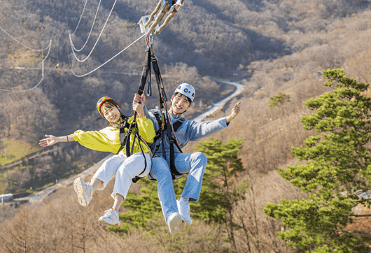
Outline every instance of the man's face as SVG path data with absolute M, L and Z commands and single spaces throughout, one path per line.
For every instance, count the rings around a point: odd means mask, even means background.
M 190 109 L 191 104 L 186 96 L 183 95 L 179 93 L 174 96 L 172 96 L 171 102 L 172 102 L 171 106 L 172 110 L 173 113 L 177 114 L 181 114 L 185 112 L 189 107 Z

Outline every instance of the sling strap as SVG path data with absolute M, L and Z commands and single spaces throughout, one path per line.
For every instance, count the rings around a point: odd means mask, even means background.
M 139 176 L 141 175 L 146 171 L 147 167 L 147 163 L 141 143 L 144 143 L 147 147 L 150 152 L 152 151 L 146 142 L 140 135 L 138 129 L 137 122 L 137 112 L 135 112 L 134 117 L 132 122 L 129 126 L 122 143 L 120 152 L 125 146 L 126 150 L 126 156 L 129 157 L 133 154 L 134 150 L 134 147 L 136 139 L 138 140 L 138 144 L 141 150 L 144 159 L 145 165 L 143 170 L 139 175 L 132 179 L 132 182 L 136 183 L 141 177 Z M 150 73 L 150 49 L 149 46 L 147 49 L 147 53 L 145 57 L 144 62 L 140 84 L 137 93 L 140 95 L 142 95 L 145 88 L 147 77 Z M 130 146 L 132 134 L 130 133 L 134 132 L 133 142 L 131 148 Z M 126 143 L 123 145 L 124 141 Z M 150 91 L 150 86 L 149 89 Z

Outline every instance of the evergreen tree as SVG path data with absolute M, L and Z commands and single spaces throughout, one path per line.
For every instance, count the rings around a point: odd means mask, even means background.
M 226 223 L 232 224 L 232 206 L 243 194 L 243 190 L 248 185 L 244 184 L 236 189 L 232 188 L 233 180 L 243 168 L 240 158 L 238 158 L 238 152 L 241 148 L 242 140 L 232 139 L 226 143 L 222 143 L 219 139 L 212 139 L 212 141 L 205 141 L 196 147 L 197 151 L 205 153 L 208 160 L 208 164 L 203 179 L 203 184 L 199 202 L 191 202 L 191 209 L 192 217 L 201 219 L 205 221 L 214 222 Z M 136 227 L 147 230 L 147 222 L 152 219 L 156 213 L 162 215 L 160 203 L 158 197 L 156 182 L 145 178 L 138 181 L 141 185 L 141 195 L 129 193 L 127 199 L 122 205 L 130 210 L 125 213 L 120 213 L 120 219 L 124 221 L 120 227 L 109 227 L 110 230 L 120 232 L 127 232 L 130 227 Z M 174 188 L 178 199 L 181 195 L 187 176 L 174 180 Z
M 157 213 L 162 213 L 157 191 L 157 185 L 156 181 L 150 180 L 147 178 L 143 178 L 138 181 L 141 185 L 141 190 L 140 188 L 141 195 L 139 195 L 129 192 L 127 196 L 127 201 L 124 201 L 122 206 L 130 209 L 127 212 L 119 214 L 120 219 L 124 221 L 120 227 L 109 226 L 109 230 L 119 232 L 128 232 L 130 227 L 134 227 L 142 229 L 146 229 L 147 222 Z
M 285 94 L 280 92 L 278 95 L 271 97 L 270 96 L 269 106 L 272 107 L 278 107 L 286 102 L 290 102 L 290 95 Z
M 307 161 L 302 165 L 289 166 L 286 170 L 279 168 L 280 175 L 308 194 L 308 198 L 289 201 L 282 199 L 280 204 L 267 204 L 264 213 L 281 221 L 288 230 L 277 233 L 280 239 L 285 240 L 287 245 L 296 248 L 300 252 L 362 252 L 370 249 L 365 238 L 346 230 L 346 226 L 352 222 L 352 208 L 359 204 L 363 206 L 370 206 L 371 200 L 360 198 L 357 193 L 370 189 L 371 169 L 371 155 L 369 147 L 371 127 L 370 116 L 371 100 L 362 94 L 368 89 L 368 84 L 358 83 L 353 79 L 347 78 L 341 69 L 324 71 L 323 74 L 326 78 L 325 86 L 332 86 L 336 84 L 335 91 L 323 94 L 318 98 L 307 101 L 306 106 L 315 112 L 311 115 L 304 116 L 301 120 L 307 130 L 315 129 L 319 134 L 305 139 L 303 147 L 292 148 L 292 153 L 301 161 Z
M 235 247 L 234 240 L 234 228 L 232 210 L 235 202 L 243 196 L 247 183 L 243 183 L 240 187 L 233 187 L 234 180 L 238 175 L 238 173 L 244 170 L 241 160 L 238 156 L 238 152 L 242 147 L 243 140 L 232 139 L 225 143 L 221 142 L 219 139 L 211 138 L 211 141 L 204 141 L 196 146 L 196 150 L 203 153 L 207 156 L 207 167 L 204 174 L 202 189 L 199 201 L 191 203 L 191 211 L 192 217 L 199 218 L 205 221 L 209 221 L 227 224 L 228 234 L 233 246 Z M 174 186 L 177 195 L 180 195 L 186 180 L 183 176 Z

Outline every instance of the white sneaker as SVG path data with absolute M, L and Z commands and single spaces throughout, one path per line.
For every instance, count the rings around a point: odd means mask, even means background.
M 115 210 L 111 208 L 111 209 L 105 211 L 105 214 L 99 218 L 99 222 L 104 223 L 106 223 L 110 225 L 116 226 L 120 226 L 119 217 L 119 213 Z
M 167 222 L 167 224 L 169 228 L 171 234 L 172 233 L 178 233 L 179 231 L 179 227 L 182 221 L 182 220 L 181 216 L 177 213 L 173 213 L 168 217 Z
M 81 205 L 83 206 L 87 206 L 92 198 L 93 190 L 93 186 L 89 185 L 90 184 L 85 183 L 81 177 L 79 177 L 74 180 L 74 189 L 78 196 L 78 200 Z
M 181 216 L 183 221 L 188 222 L 186 223 L 192 224 L 192 220 L 190 216 L 190 211 L 189 200 L 184 198 L 179 198 L 181 199 L 177 200 L 177 205 L 179 213 Z

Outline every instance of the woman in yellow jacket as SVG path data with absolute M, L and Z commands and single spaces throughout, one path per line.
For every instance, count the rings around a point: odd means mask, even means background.
M 46 135 L 47 138 L 40 140 L 40 145 L 44 147 L 53 145 L 59 142 L 64 142 L 77 141 L 82 145 L 88 148 L 95 150 L 115 153 L 115 155 L 104 162 L 96 172 L 92 178 L 90 183 L 86 183 L 79 177 L 74 182 L 74 188 L 78 196 L 79 203 L 84 206 L 87 206 L 92 198 L 94 190 L 98 189 L 102 190 L 113 177 L 115 175 L 115 183 L 112 195 L 114 199 L 113 207 L 105 212 L 103 216 L 99 218 L 99 221 L 113 225 L 120 226 L 118 211 L 128 192 L 133 178 L 147 176 L 151 168 L 151 158 L 150 151 L 145 142 L 151 144 L 155 136 L 154 126 L 151 120 L 146 118 L 143 109 L 143 105 L 137 102 L 133 101 L 133 108 L 137 113 L 136 123 L 138 128 L 139 134 L 143 140 L 134 137 L 134 130 L 130 138 L 130 147 L 132 147 L 135 138 L 135 141 L 132 155 L 127 158 L 125 149 L 122 145 L 128 130 L 128 125 L 132 123 L 133 117 L 129 119 L 121 113 L 119 104 L 111 98 L 107 97 L 102 97 L 97 103 L 97 109 L 102 116 L 109 122 L 109 126 L 99 131 L 86 131 L 78 130 L 70 135 L 57 137 L 50 135 Z

